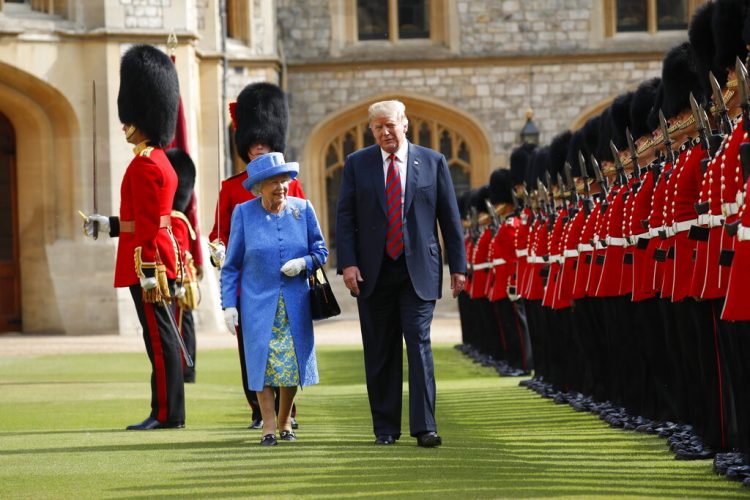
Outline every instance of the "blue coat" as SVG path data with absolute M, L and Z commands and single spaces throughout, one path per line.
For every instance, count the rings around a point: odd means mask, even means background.
M 286 208 L 280 214 L 273 214 L 264 209 L 260 197 L 238 205 L 233 212 L 226 258 L 221 273 L 222 307 L 236 307 L 238 286 L 247 373 L 248 389 L 258 391 L 263 389 L 269 347 L 279 294 L 283 294 L 299 367 L 300 385 L 304 386 L 318 383 L 319 379 L 316 362 L 307 275 L 305 271 L 291 278 L 279 271 L 289 259 L 304 257 L 308 272 L 312 270 L 312 255 L 316 256 L 321 264 L 325 263 L 328 253 L 314 210 L 309 201 L 288 196 Z

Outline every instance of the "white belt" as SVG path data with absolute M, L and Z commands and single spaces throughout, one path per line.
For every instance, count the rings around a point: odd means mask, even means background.
M 615 237 L 607 236 L 605 240 L 608 246 L 609 245 L 619 247 L 627 247 L 628 243 L 626 239 L 621 237 Z
M 561 263 L 562 261 L 561 255 L 550 255 L 549 260 L 549 262 L 554 263 Z
M 483 262 L 485 263 L 475 264 L 473 265 L 473 269 L 476 270 L 481 270 L 490 268 L 492 265 L 492 263 L 490 262 Z
M 707 225 L 712 228 L 715 227 L 721 226 L 724 222 L 724 216 L 720 215 L 712 215 L 704 214 L 708 216 L 707 219 L 706 225 Z
M 595 244 L 595 248 L 599 250 L 604 249 L 605 247 L 602 243 L 601 241 L 596 241 Z
M 672 225 L 673 234 L 677 234 L 686 231 L 690 229 L 690 227 L 697 223 L 697 219 L 693 219 L 688 221 L 676 222 Z
M 539 256 L 530 256 L 532 257 L 528 257 L 527 260 L 529 263 L 536 264 L 545 263 L 545 261 L 543 257 Z
M 519 249 L 515 251 L 517 257 L 521 257 L 529 255 L 528 254 L 528 249 Z
M 651 237 L 657 237 L 659 236 L 659 232 L 661 228 L 650 228 L 649 231 L 649 233 Z
M 505 259 L 499 258 L 492 260 L 492 265 L 493 267 L 501 265 L 506 263 Z
M 675 235 L 674 228 L 674 226 L 664 226 L 664 225 L 657 228 L 657 234 L 663 231 L 667 238 Z
M 740 225 L 738 229 L 737 236 L 738 240 L 741 241 L 745 241 L 750 240 L 750 227 Z
M 638 240 L 643 239 L 647 239 L 645 240 L 651 239 L 652 235 L 650 231 L 642 233 L 636 235 L 632 235 L 631 238 L 633 240 L 634 244 L 637 244 Z
M 739 203 L 725 203 L 721 205 L 722 213 L 724 217 L 728 217 L 739 213 Z
M 594 251 L 593 250 L 593 246 L 590 244 L 578 244 L 578 248 L 577 246 L 578 252 Z
M 736 202 L 738 206 L 742 206 L 744 203 L 745 198 L 745 194 L 744 192 L 740 190 L 737 194 L 736 197 Z
M 701 226 L 705 226 L 709 225 L 710 215 L 711 214 L 700 214 L 697 219 L 697 225 Z
M 578 255 L 578 250 L 574 249 L 567 249 L 563 251 L 563 257 L 567 258 L 570 257 L 577 257 Z

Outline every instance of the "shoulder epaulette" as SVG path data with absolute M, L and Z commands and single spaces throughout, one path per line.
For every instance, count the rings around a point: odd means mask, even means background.
M 151 146 L 148 146 L 139 152 L 139 156 L 146 157 L 150 157 L 150 155 L 155 148 Z
M 189 220 L 184 213 L 176 210 L 172 210 L 170 216 L 174 217 L 183 221 L 187 226 L 190 236 L 191 240 L 196 240 L 196 234 Z

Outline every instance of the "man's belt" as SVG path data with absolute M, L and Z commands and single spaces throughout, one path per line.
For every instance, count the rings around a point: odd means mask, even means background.
M 678 234 L 689 230 L 691 226 L 697 223 L 697 219 L 694 219 L 686 221 L 678 222 L 673 223 L 672 228 L 673 234 Z
M 554 263 L 560 263 L 562 262 L 561 255 L 556 254 L 554 255 L 550 255 L 549 258 L 549 262 Z
M 546 262 L 545 261 L 544 257 L 540 256 L 531 256 L 527 258 L 527 261 L 532 264 L 543 264 Z
M 516 256 L 519 257 L 523 257 L 528 255 L 528 249 L 517 249 L 515 252 Z
M 135 220 L 120 220 L 120 233 L 135 233 Z M 160 216 L 159 225 L 160 229 L 161 228 L 171 227 L 171 216 L 169 214 Z
M 658 237 L 659 235 L 660 228 L 650 228 L 649 231 L 649 233 L 652 238 L 654 237 Z
M 563 257 L 567 258 L 578 257 L 579 254 L 577 249 L 567 249 L 563 251 Z
M 712 228 L 717 227 L 723 225 L 725 218 L 723 215 L 708 215 L 706 225 L 707 225 Z
M 473 270 L 477 271 L 478 270 L 482 270 L 490 268 L 493 264 L 490 262 L 486 262 L 482 263 L 475 263 L 473 266 Z
M 728 217 L 739 213 L 739 204 L 735 202 L 736 203 L 724 203 L 721 205 L 722 213 L 724 217 Z
M 505 264 L 506 263 L 505 259 L 499 258 L 492 260 L 492 266 L 494 267 Z
M 608 246 L 623 247 L 627 247 L 628 243 L 626 239 L 622 237 L 617 237 L 607 236 L 605 240 Z
M 582 252 L 593 251 L 594 249 L 592 245 L 584 243 L 585 244 L 578 244 L 577 248 L 578 252 Z
M 737 206 L 741 206 L 744 204 L 745 196 L 744 191 L 740 190 L 739 189 L 736 195 L 736 203 L 739 205 Z

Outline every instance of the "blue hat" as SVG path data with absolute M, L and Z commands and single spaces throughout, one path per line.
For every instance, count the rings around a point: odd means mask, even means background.
M 272 152 L 260 156 L 248 163 L 247 168 L 248 178 L 243 183 L 243 187 L 250 192 L 253 186 L 263 180 L 282 174 L 287 174 L 292 178 L 296 177 L 299 171 L 299 165 L 295 162 L 286 163 L 283 154 L 278 152 Z

